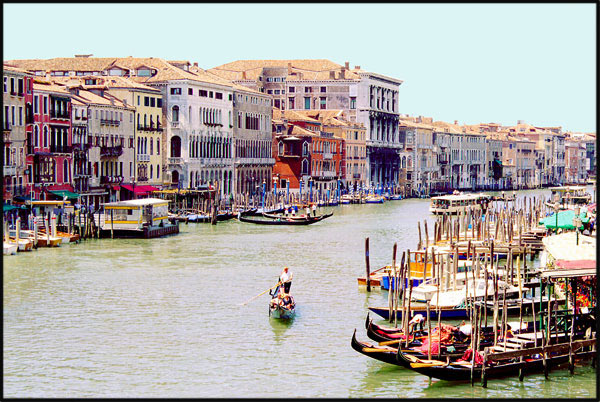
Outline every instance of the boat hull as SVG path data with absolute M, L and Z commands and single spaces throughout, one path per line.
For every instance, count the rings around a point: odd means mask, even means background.
M 460 319 L 469 317 L 469 311 L 464 308 L 444 308 L 440 309 L 441 319 Z M 390 314 L 388 307 L 368 307 L 370 311 L 371 311 L 385 319 L 389 320 Z M 426 317 L 427 312 L 425 307 L 411 307 L 411 317 L 417 314 L 421 314 Z M 430 317 L 432 320 L 438 318 L 437 309 L 435 308 L 430 308 Z M 395 313 L 399 321 L 402 317 L 402 311 L 400 310 Z

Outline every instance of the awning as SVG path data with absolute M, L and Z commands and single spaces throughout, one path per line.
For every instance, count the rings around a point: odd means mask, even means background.
M 568 269 L 575 269 L 596 268 L 596 260 L 559 260 L 554 263 L 557 268 Z
M 35 198 L 32 198 L 31 195 L 26 195 L 28 196 L 14 196 L 13 199 L 15 201 L 21 202 L 35 200 Z
M 554 213 L 548 217 L 541 220 L 540 223 L 544 225 L 549 229 L 556 229 L 557 227 L 561 229 L 576 229 L 573 223 L 573 219 L 575 216 L 575 212 L 571 210 L 558 211 L 558 220 L 556 213 Z M 587 217 L 585 211 L 582 211 L 579 216 L 582 223 L 579 229 L 583 229 L 583 223 L 587 223 L 589 221 L 589 217 Z
M 24 206 L 17 206 L 9 204 L 3 204 L 3 212 L 6 212 L 18 209 L 22 209 L 26 207 Z
M 116 191 L 120 190 L 120 186 L 118 185 L 111 185 L 111 188 Z
M 77 199 L 81 196 L 79 194 L 66 190 L 55 190 L 49 192 L 63 199 L 66 197 L 69 199 Z
M 134 192 L 134 194 L 144 194 L 155 191 L 158 191 L 159 189 L 155 187 L 148 185 L 135 185 L 135 186 L 124 184 L 126 185 L 121 185 L 121 188 L 123 188 L 129 191 Z

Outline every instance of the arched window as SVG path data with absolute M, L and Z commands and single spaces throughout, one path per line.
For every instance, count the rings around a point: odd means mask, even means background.
M 63 183 L 68 183 L 69 181 L 69 165 L 68 160 L 65 159 L 63 162 Z
M 154 178 L 153 177 L 153 165 L 150 165 L 150 179 Z
M 179 108 L 176 104 L 172 109 L 172 122 L 179 122 Z
M 43 132 L 43 145 L 44 147 L 48 147 L 48 130 L 47 126 L 45 126 Z
M 180 157 L 181 155 L 181 140 L 179 136 L 173 136 L 171 140 L 171 157 Z
M 157 139 L 157 143 L 156 147 L 157 151 L 157 155 L 160 155 L 160 139 Z
M 39 128 L 36 124 L 35 128 L 34 141 L 34 146 L 37 147 L 39 146 Z
M 304 159 L 302 162 L 302 174 L 305 175 L 309 173 L 309 164 L 307 159 Z
M 309 147 L 308 142 L 304 142 L 303 144 L 303 148 L 302 155 L 304 156 L 308 156 L 309 152 Z
M 179 172 L 175 170 L 173 171 L 172 172 L 172 183 L 179 183 Z
M 159 164 L 157 164 L 156 173 L 157 179 L 160 179 L 160 173 Z

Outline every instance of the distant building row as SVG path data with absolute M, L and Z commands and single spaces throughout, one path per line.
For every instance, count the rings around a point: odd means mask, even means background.
M 264 186 L 295 191 L 312 186 L 317 190 L 352 189 L 362 187 L 390 187 L 409 196 L 453 189 L 502 188 L 522 188 L 583 181 L 595 170 L 595 134 L 562 133 L 561 128 L 535 127 L 520 123 L 511 128 L 488 123 L 469 127 L 399 114 L 399 87 L 403 81 L 324 60 L 272 60 L 238 61 L 205 71 L 186 61 L 167 61 L 156 58 L 95 58 L 86 55 L 45 60 L 14 60 L 3 63 L 4 199 L 83 196 L 83 202 L 92 204 L 142 195 L 156 188 L 203 188 L 218 182 L 221 195 L 253 193 Z

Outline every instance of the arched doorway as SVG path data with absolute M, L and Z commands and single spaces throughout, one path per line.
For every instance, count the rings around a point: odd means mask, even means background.
M 172 183 L 177 184 L 179 183 L 179 172 L 177 170 L 173 170 L 175 171 L 172 171 Z
M 181 157 L 181 140 L 179 136 L 173 136 L 171 139 L 171 157 Z

